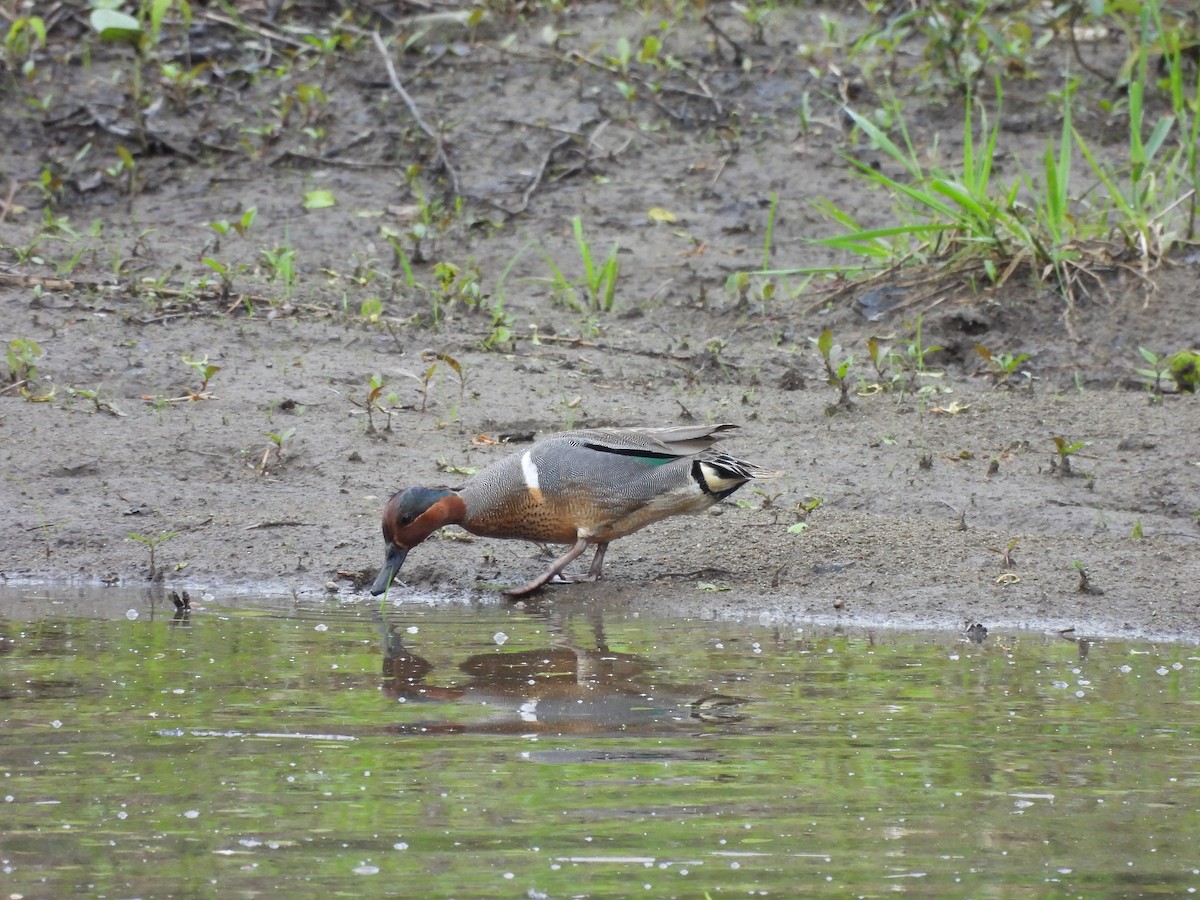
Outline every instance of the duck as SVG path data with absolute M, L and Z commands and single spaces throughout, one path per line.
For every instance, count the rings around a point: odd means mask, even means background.
M 715 424 L 582 430 L 552 434 L 486 467 L 459 488 L 412 486 L 392 494 L 383 511 L 384 563 L 370 590 L 375 597 L 386 592 L 412 549 L 444 526 L 457 525 L 478 536 L 571 545 L 546 571 L 526 584 L 504 591 L 510 599 L 532 594 L 551 582 L 593 582 L 602 578 L 604 557 L 611 542 L 668 517 L 704 511 L 755 479 L 779 474 L 713 448 L 736 424 Z M 596 549 L 587 573 L 569 574 L 563 571 L 591 545 Z

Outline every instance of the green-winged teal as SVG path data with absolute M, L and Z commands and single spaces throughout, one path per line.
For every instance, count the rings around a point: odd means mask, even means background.
M 457 524 L 475 535 L 573 545 L 547 571 L 526 585 L 505 591 L 511 598 L 531 593 L 556 578 L 562 581 L 595 581 L 601 577 L 603 560 L 609 543 L 668 516 L 701 511 L 724 499 L 751 479 L 775 474 L 711 448 L 734 424 L 577 431 L 552 435 L 485 468 L 461 488 L 411 487 L 392 496 L 384 509 L 382 524 L 386 561 L 371 589 L 374 596 L 384 592 L 402 565 L 408 551 L 445 525 Z M 562 571 L 592 543 L 597 549 L 587 574 L 569 576 Z

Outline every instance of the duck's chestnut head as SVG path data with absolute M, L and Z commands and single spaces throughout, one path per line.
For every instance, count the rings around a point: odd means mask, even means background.
M 465 503 L 456 491 L 448 488 L 411 487 L 393 495 L 385 507 L 382 519 L 382 532 L 385 543 L 385 562 L 371 589 L 371 595 L 378 595 L 384 592 L 404 562 L 407 552 L 443 526 L 461 521 L 466 511 Z

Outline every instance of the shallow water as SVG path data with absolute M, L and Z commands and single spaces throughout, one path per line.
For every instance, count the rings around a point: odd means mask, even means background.
M 321 603 L 222 605 L 197 600 L 186 618 L 144 595 L 9 592 L 0 597 L 0 882 L 14 896 L 246 895 L 273 889 L 463 896 L 714 896 L 724 893 L 959 896 L 1180 895 L 1200 888 L 1200 737 L 1197 727 L 1199 653 L 1192 647 L 995 631 L 978 644 L 959 634 L 782 628 L 756 623 L 660 619 L 559 604 L 532 611 L 500 605 L 464 606 Z

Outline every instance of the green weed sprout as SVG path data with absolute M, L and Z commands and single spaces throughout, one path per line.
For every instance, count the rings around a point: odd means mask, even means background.
M 41 348 L 36 341 L 26 338 L 14 338 L 9 342 L 6 353 L 6 358 L 9 381 L 13 384 L 32 381 L 36 376 L 36 365 L 42 354 Z
M 276 465 L 282 467 L 284 463 L 284 445 L 296 434 L 296 429 L 292 427 L 279 432 L 270 432 L 263 434 L 272 442 L 267 447 L 258 468 L 259 474 L 266 474 L 268 467 L 268 463 L 273 453 Z
M 68 394 L 72 397 L 80 397 L 92 403 L 96 412 L 104 412 L 117 417 L 124 417 L 125 413 L 119 410 L 111 401 L 104 399 L 101 395 L 101 388 L 98 384 L 95 389 L 67 388 Z
M 615 242 L 607 257 L 599 261 L 585 235 L 581 218 L 573 217 L 572 226 L 578 252 L 584 268 L 583 279 L 572 282 L 547 254 L 542 255 L 551 269 L 554 292 L 575 309 L 582 309 L 581 305 L 571 300 L 576 296 L 576 287 L 585 288 L 588 307 L 595 311 L 612 311 L 620 266 L 618 257 L 619 243 Z
M 129 538 L 145 545 L 149 552 L 149 564 L 148 577 L 151 581 L 156 577 L 157 571 L 155 560 L 156 547 L 160 544 L 179 536 L 180 532 L 163 532 L 156 536 L 144 535 L 131 532 L 126 532 Z
M 31 78 L 35 72 L 34 52 L 46 46 L 47 31 L 44 19 L 38 15 L 14 18 L 5 34 L 3 42 L 4 57 L 13 72 L 20 71 L 24 77 Z
M 231 231 L 244 238 L 251 229 L 256 216 L 256 207 L 252 206 L 245 209 L 239 219 L 232 222 L 224 219 L 208 222 L 204 224 L 222 237 L 228 236 Z
M 1029 353 L 1018 354 L 1004 353 L 995 354 L 984 345 L 977 343 L 975 347 L 976 351 L 984 360 L 987 365 L 987 372 L 992 379 L 994 385 L 1009 384 L 1011 379 L 1017 372 L 1022 363 L 1031 358 Z
M 591 306 L 595 310 L 611 311 L 613 307 L 615 291 L 619 270 L 619 244 L 615 242 L 607 257 L 603 261 L 598 263 L 584 234 L 581 217 L 575 217 L 572 221 L 573 232 L 584 268 L 584 280 Z
M 359 314 L 361 319 L 368 324 L 376 324 L 381 320 L 383 309 L 383 305 L 381 299 L 376 297 L 372 297 L 363 300 L 360 306 Z
M 831 329 L 825 329 L 818 337 L 816 343 L 818 351 L 822 358 L 828 379 L 828 383 L 838 388 L 840 396 L 836 407 L 849 408 L 853 406 L 849 396 L 850 383 L 848 375 L 853 362 L 853 356 L 848 356 L 835 367 L 832 360 L 833 338 Z
M 207 353 L 202 360 L 196 360 L 186 354 L 181 357 L 182 362 L 196 371 L 201 380 L 199 388 L 184 399 L 200 400 L 205 399 L 213 399 L 208 392 L 208 386 L 211 379 L 223 367 L 209 363 Z
M 268 281 L 279 281 L 284 285 L 286 297 L 290 298 L 297 281 L 297 274 L 295 266 L 296 249 L 285 246 L 279 246 L 273 249 L 261 248 L 260 254 L 266 266 Z
M 1096 586 L 1092 583 L 1088 572 L 1082 562 L 1078 561 L 1073 561 L 1072 565 L 1076 568 L 1079 578 L 1079 583 L 1077 587 L 1077 593 L 1092 595 L 1103 595 L 1104 591 Z
M 1163 391 L 1164 382 L 1174 382 L 1169 374 L 1170 368 L 1170 361 L 1165 355 L 1161 356 L 1156 354 L 1144 347 L 1139 346 L 1138 351 L 1143 359 L 1152 368 L 1135 368 L 1135 372 L 1148 380 L 1148 386 L 1156 397 L 1161 398 Z
M 1057 457 L 1051 460 L 1051 468 L 1052 472 L 1066 476 L 1072 475 L 1071 456 L 1087 446 L 1088 442 L 1083 441 L 1069 442 L 1065 437 L 1054 435 L 1052 439 L 1056 449 Z
M 1004 548 L 988 548 L 997 553 L 1002 557 L 1004 567 L 1009 569 L 1014 568 L 1016 564 L 1015 552 L 1019 543 L 1021 540 L 1021 536 L 1017 536 L 1010 541 Z
M 350 403 L 366 411 L 368 422 L 366 431 L 368 435 L 374 435 L 378 433 L 373 421 L 373 413 L 378 412 L 383 413 L 387 418 L 386 431 L 391 431 L 391 412 L 378 401 L 387 385 L 380 373 L 374 373 L 368 377 L 368 393 L 365 401 L 360 401 L 354 398 L 350 398 Z

